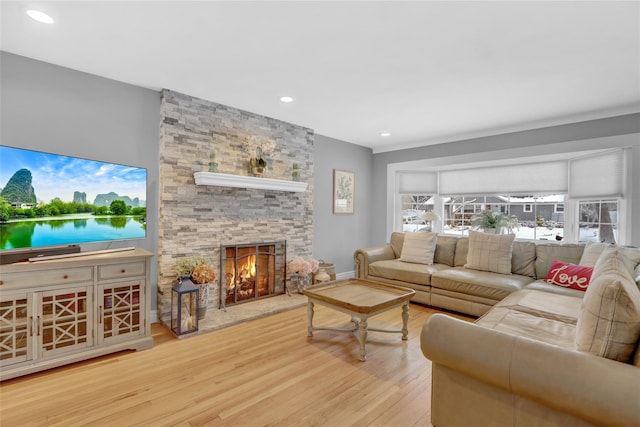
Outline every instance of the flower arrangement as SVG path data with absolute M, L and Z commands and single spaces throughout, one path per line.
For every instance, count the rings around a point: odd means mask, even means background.
M 193 282 L 199 284 L 209 283 L 213 282 L 216 278 L 216 273 L 210 265 L 204 264 L 199 264 L 192 270 L 191 277 Z
M 185 276 L 189 276 L 194 284 L 199 286 L 199 300 L 198 302 L 201 307 L 205 307 L 208 303 L 209 293 L 209 283 L 212 283 L 216 278 L 216 274 L 208 259 L 200 256 L 191 256 L 180 260 L 175 268 L 179 278 Z
M 288 271 L 297 273 L 297 274 L 305 276 L 316 272 L 319 266 L 319 262 L 316 260 L 311 258 L 309 259 L 305 259 L 301 257 L 296 257 L 287 262 L 287 267 Z
M 267 162 L 264 156 L 272 156 L 275 150 L 276 144 L 274 140 L 265 140 L 260 143 L 259 137 L 251 137 L 249 141 L 244 143 L 244 148 L 250 157 L 249 163 L 252 169 L 255 174 L 261 175 L 267 167 Z

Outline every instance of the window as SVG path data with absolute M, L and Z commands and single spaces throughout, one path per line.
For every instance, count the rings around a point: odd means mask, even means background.
M 406 232 L 422 232 L 429 231 L 430 224 L 426 221 L 422 219 L 423 215 L 429 210 L 433 210 L 433 196 L 429 195 L 402 195 L 402 230 Z
M 543 240 L 563 240 L 564 232 L 564 195 L 524 196 L 485 195 L 483 196 L 460 196 L 443 198 L 444 215 L 443 224 L 443 232 L 447 234 L 466 235 L 471 227 L 472 218 L 481 211 L 488 210 L 496 214 L 503 214 L 516 220 L 517 226 L 511 230 L 517 238 Z
M 619 204 L 618 200 L 588 200 L 584 201 L 580 201 L 578 211 L 579 219 L 579 235 L 578 240 L 581 242 L 593 241 L 597 242 L 612 243 L 618 242 L 618 208 Z
M 454 197 L 443 197 L 444 216 L 443 219 L 444 226 L 443 231 L 448 234 L 466 235 L 471 225 L 472 218 L 477 214 L 485 210 L 489 210 L 495 213 L 501 213 L 505 215 L 509 215 L 509 207 L 507 203 L 508 199 L 501 196 L 456 196 Z

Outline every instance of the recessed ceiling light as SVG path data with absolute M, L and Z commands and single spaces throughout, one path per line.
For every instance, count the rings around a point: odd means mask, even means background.
M 288 103 L 293 101 L 293 98 L 288 96 L 283 96 L 280 98 L 280 102 L 281 101 L 285 103 Z
M 28 10 L 25 12 L 29 15 L 28 16 L 37 21 L 42 23 L 49 24 L 53 24 L 55 21 L 48 15 L 40 11 L 36 10 Z
M 382 132 L 381 131 L 380 136 L 385 137 L 387 137 L 391 135 L 391 133 L 389 132 Z

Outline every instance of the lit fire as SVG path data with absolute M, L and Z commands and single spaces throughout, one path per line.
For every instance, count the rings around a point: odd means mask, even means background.
M 248 296 L 253 294 L 253 289 L 242 289 L 242 284 L 251 283 L 255 283 L 256 269 L 256 255 L 250 255 L 242 260 L 238 260 L 238 270 L 237 275 L 234 266 L 233 260 L 226 261 L 228 266 L 227 271 L 227 289 L 233 291 L 237 286 L 241 286 L 238 292 L 239 296 Z

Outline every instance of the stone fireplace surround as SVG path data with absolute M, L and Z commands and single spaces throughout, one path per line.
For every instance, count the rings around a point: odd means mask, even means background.
M 220 247 L 225 244 L 287 240 L 287 260 L 297 256 L 312 257 L 313 233 L 313 169 L 314 135 L 313 130 L 165 89 L 161 93 L 159 212 L 158 282 L 158 318 L 165 323 L 170 315 L 171 289 L 176 280 L 175 267 L 181 257 L 201 254 L 211 260 L 215 271 L 220 272 Z M 308 183 L 306 191 L 288 191 L 202 185 L 195 185 L 194 173 L 208 171 L 209 156 L 212 150 L 216 152 L 219 173 L 241 176 L 250 176 L 245 143 L 255 141 L 274 141 L 276 146 L 273 156 L 267 157 L 268 169 L 265 178 L 290 181 L 293 162 L 300 167 L 300 182 Z M 219 285 L 217 280 L 211 287 L 206 323 L 228 313 L 218 309 Z M 284 304 L 300 304 L 291 299 Z

